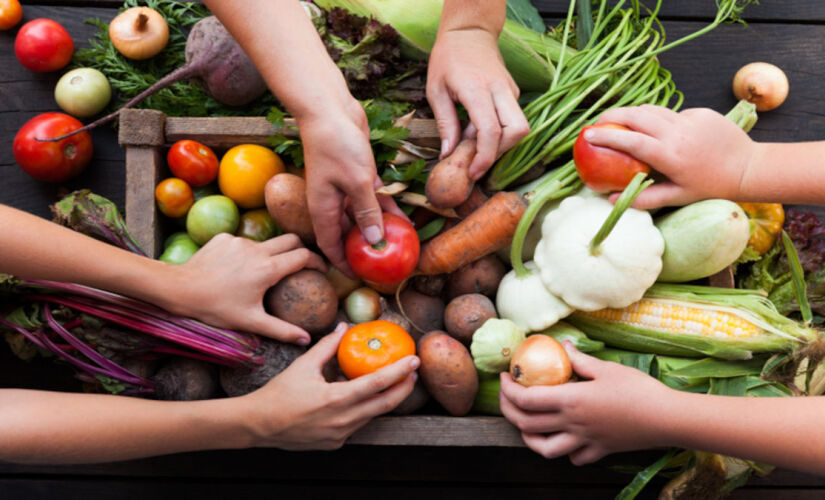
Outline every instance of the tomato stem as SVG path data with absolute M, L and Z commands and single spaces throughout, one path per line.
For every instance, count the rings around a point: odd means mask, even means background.
M 367 341 L 367 345 L 369 349 L 376 350 L 376 351 L 380 349 L 382 345 L 382 343 L 380 339 L 376 338 L 371 338 Z
M 386 248 L 387 247 L 387 243 L 386 239 L 383 239 L 377 243 L 373 245 L 370 247 L 374 250 L 380 251 Z

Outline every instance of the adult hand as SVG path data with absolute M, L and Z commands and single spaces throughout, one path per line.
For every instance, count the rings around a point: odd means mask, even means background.
M 175 290 L 172 304 L 163 304 L 167 309 L 178 314 L 192 316 L 215 326 L 243 330 L 283 341 L 307 345 L 310 340 L 309 334 L 301 328 L 269 315 L 264 309 L 263 300 L 265 292 L 283 278 L 304 268 L 326 271 L 326 267 L 321 257 L 303 247 L 298 237 L 293 234 L 286 234 L 260 243 L 223 233 L 215 236 L 183 265 L 171 267 L 176 279 L 169 286 Z
M 590 380 L 553 386 L 540 386 L 524 387 L 514 381 L 508 373 L 501 374 L 500 404 L 503 415 L 522 431 L 522 436 L 528 447 L 547 458 L 569 455 L 571 462 L 577 465 L 593 462 L 610 453 L 647 448 L 662 445 L 656 427 L 656 406 L 665 405 L 674 392 L 641 371 L 615 363 L 602 361 L 579 352 L 568 341 L 563 344 L 568 353 L 575 373 Z
M 583 137 L 592 144 L 625 152 L 647 164 L 667 177 L 666 182 L 658 182 L 643 191 L 634 202 L 633 207 L 645 209 L 671 205 L 681 206 L 701 199 L 721 198 L 741 201 L 740 194 L 750 162 L 754 156 L 755 144 L 742 129 L 719 113 L 705 108 L 688 109 L 678 113 L 664 107 L 649 105 L 635 107 L 610 109 L 600 116 L 599 123 L 615 123 L 629 127 L 632 131 L 604 128 L 591 128 Z
M 460 141 L 462 134 L 455 103 L 460 102 L 467 110 L 471 123 L 464 132 L 465 137 L 477 137 L 477 153 L 469 167 L 471 179 L 479 180 L 499 156 L 512 147 L 529 132 L 529 125 L 517 101 L 519 89 L 505 67 L 497 45 L 497 34 L 481 28 L 467 28 L 439 32 L 429 59 L 427 83 L 427 98 L 433 110 L 442 142 L 441 157 L 448 155 Z
M 383 185 L 377 173 L 369 138 L 369 129 L 365 113 L 356 100 L 352 105 L 344 112 L 326 114 L 322 117 L 299 120 L 305 155 L 307 186 L 307 198 L 317 244 L 334 266 L 353 276 L 344 252 L 343 241 L 351 226 L 347 213 L 348 210 L 370 244 L 377 244 L 383 237 L 382 210 L 406 217 L 389 196 L 376 196 L 375 189 Z
M 421 362 L 416 356 L 408 356 L 375 372 L 349 381 L 327 382 L 322 372 L 325 366 L 336 354 L 339 342 L 346 331 L 346 325 L 342 323 L 334 332 L 322 338 L 318 343 L 262 388 L 243 397 L 253 409 L 250 421 L 254 423 L 257 446 L 271 446 L 289 450 L 334 449 L 341 447 L 349 436 L 376 416 L 389 412 L 404 400 L 412 390 L 417 376 L 414 372 Z

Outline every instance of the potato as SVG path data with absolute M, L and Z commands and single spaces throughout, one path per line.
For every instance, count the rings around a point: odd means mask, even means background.
M 295 175 L 287 173 L 282 173 L 274 176 L 268 181 L 265 187 L 265 198 L 266 206 L 270 214 L 284 233 L 295 233 L 307 245 L 314 245 L 316 241 L 308 206 L 306 194 L 306 183 L 304 179 Z
M 412 278 L 411 282 L 414 289 L 420 293 L 430 296 L 437 297 L 441 295 L 445 287 L 447 279 L 447 274 L 439 274 L 437 275 L 419 275 Z
M 428 176 L 425 188 L 425 193 L 428 200 L 433 206 L 440 208 L 451 208 L 460 205 L 470 196 L 474 183 L 469 174 L 469 167 L 476 153 L 476 141 L 472 139 L 465 139 L 456 146 L 455 150 L 447 157 L 437 163 Z
M 334 287 L 322 272 L 308 269 L 303 269 L 284 278 L 267 292 L 265 299 L 265 304 L 270 312 L 277 317 L 302 328 L 315 337 L 320 334 L 326 333 L 335 321 L 338 308 L 338 300 Z
M 445 310 L 444 320 L 445 326 L 449 334 L 465 344 L 469 344 L 475 331 L 488 319 L 497 317 L 495 307 L 492 301 L 484 295 L 475 293 L 461 295 L 452 300 L 447 306 Z
M 427 332 L 434 330 L 442 330 L 444 326 L 443 322 L 443 318 L 445 306 L 443 301 L 437 297 L 431 297 L 409 289 L 404 289 L 399 296 L 403 309 L 400 309 L 403 315 L 409 319 L 413 326 L 415 332 L 411 331 L 410 333 L 416 336 L 416 331 L 419 336 Z
M 488 296 L 494 296 L 501 280 L 506 272 L 503 264 L 496 256 L 491 254 L 464 266 L 454 272 L 449 276 L 447 284 L 447 295 L 450 300 L 461 295 L 479 293 Z
M 472 407 L 474 399 L 478 390 L 478 376 L 471 355 L 464 345 L 443 331 L 434 331 L 426 334 L 420 341 L 418 347 L 418 355 L 421 361 L 419 372 L 424 386 L 433 398 L 437 401 L 453 416 L 462 416 L 467 414 Z
M 283 371 L 296 359 L 305 352 L 306 348 L 293 344 L 281 342 L 269 339 L 263 339 L 260 347 L 256 350 L 256 354 L 263 357 L 263 364 L 252 370 L 245 368 L 239 368 L 221 367 L 219 378 L 221 388 L 231 397 L 240 396 L 254 391 L 266 384 L 269 380 Z

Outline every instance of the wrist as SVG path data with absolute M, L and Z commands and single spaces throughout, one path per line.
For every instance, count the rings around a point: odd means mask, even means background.
M 364 110 L 359 101 L 351 97 L 346 101 L 342 101 L 330 106 L 320 106 L 316 109 L 294 116 L 305 145 L 308 137 L 316 136 L 331 135 L 337 136 L 354 126 L 363 131 L 368 131 L 368 121 Z
M 347 119 L 356 123 L 366 122 L 366 118 L 362 105 L 347 91 L 341 95 L 328 95 L 323 100 L 292 107 L 288 109 L 298 124 L 299 130 L 302 125 L 314 127 L 329 123 L 333 123 L 339 119 Z
M 736 195 L 732 199 L 736 201 L 755 201 L 759 199 L 759 194 L 753 189 L 754 181 L 758 176 L 761 160 L 767 156 L 768 144 L 752 141 L 749 153 L 744 155 L 744 160 L 741 167 L 741 174 Z
M 439 25 L 438 34 L 456 31 L 467 31 L 484 32 L 493 36 L 497 40 L 503 28 L 506 16 L 506 1 L 499 1 L 478 2 L 474 0 L 445 0 Z

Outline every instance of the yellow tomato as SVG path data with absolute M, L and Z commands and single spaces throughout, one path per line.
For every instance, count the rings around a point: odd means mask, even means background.
M 251 209 L 265 206 L 264 192 L 266 184 L 270 178 L 277 174 L 285 171 L 284 165 L 280 158 L 270 149 L 259 145 L 249 144 L 243 144 L 232 148 L 225 153 L 220 162 L 218 176 L 218 184 L 221 192 L 242 208 Z

